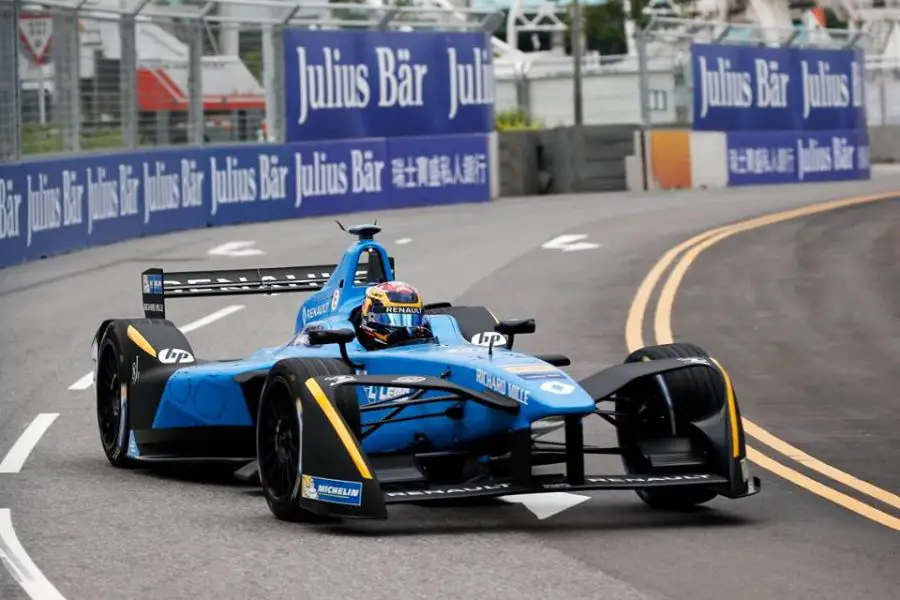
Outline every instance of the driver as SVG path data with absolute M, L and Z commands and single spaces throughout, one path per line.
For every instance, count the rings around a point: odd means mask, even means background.
M 425 322 L 423 304 L 417 290 L 408 284 L 397 281 L 378 283 L 367 289 L 359 314 L 358 339 L 367 350 L 387 348 L 416 339 L 432 337 L 431 327 Z

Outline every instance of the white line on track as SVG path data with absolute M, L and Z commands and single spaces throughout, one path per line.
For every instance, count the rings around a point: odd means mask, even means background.
M 0 464 L 0 474 L 19 473 L 26 460 L 42 436 L 52 424 L 60 413 L 42 413 L 37 416 L 21 435 Z
M 200 328 L 204 327 L 224 318 L 245 308 L 244 305 L 231 305 L 208 315 L 179 328 L 182 332 L 186 334 Z
M 33 600 L 66 600 L 59 591 L 47 580 L 27 554 L 17 538 L 12 524 L 11 513 L 9 509 L 0 509 L 0 559 L 12 576 Z
M 182 332 L 186 334 L 211 324 L 245 308 L 245 305 L 231 305 L 217 311 L 179 328 Z M 89 372 L 74 383 L 67 389 L 72 390 L 84 390 L 90 388 L 93 383 L 93 373 Z

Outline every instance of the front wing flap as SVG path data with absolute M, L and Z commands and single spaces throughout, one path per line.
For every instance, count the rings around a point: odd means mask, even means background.
M 580 381 L 579 385 L 593 398 L 598 401 L 608 398 L 630 383 L 636 380 L 682 369 L 703 366 L 718 371 L 708 358 L 700 357 L 690 357 L 627 363 L 615 365 L 600 371 Z
M 579 382 L 588 394 L 598 402 L 609 399 L 628 384 L 636 380 L 682 369 L 700 367 L 713 370 L 723 383 L 724 401 L 719 410 L 703 419 L 691 423 L 696 433 L 704 439 L 708 450 L 707 460 L 712 471 L 726 477 L 728 485 L 720 492 L 724 497 L 737 498 L 752 494 L 759 490 L 759 480 L 749 476 L 748 471 L 744 430 L 734 388 L 728 374 L 722 366 L 712 358 L 702 357 L 689 357 L 628 363 L 616 365 L 594 374 Z
M 348 425 L 336 408 L 333 396 L 328 387 L 322 385 L 322 378 L 309 378 L 304 384 L 305 388 L 296 399 L 301 432 L 299 475 L 294 493 L 299 505 L 314 514 L 321 516 L 331 515 L 380 519 L 387 518 L 384 498 L 374 470 Z
M 482 498 L 536 493 L 605 490 L 629 490 L 659 487 L 704 486 L 728 485 L 728 478 L 719 475 L 708 473 L 695 473 L 674 475 L 586 475 L 583 484 L 573 484 L 566 482 L 564 476 L 554 476 L 536 477 L 532 485 L 528 486 L 517 485 L 511 482 L 491 482 L 423 487 L 418 489 L 391 490 L 385 491 L 385 500 L 390 504 L 412 502 L 419 502 L 430 499 L 444 499 L 478 497 Z

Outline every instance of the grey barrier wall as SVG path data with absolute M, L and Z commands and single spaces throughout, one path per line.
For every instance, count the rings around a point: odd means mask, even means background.
M 627 189 L 626 181 L 625 158 L 634 153 L 634 135 L 637 125 L 598 125 L 599 126 L 564 127 L 542 130 L 505 132 L 499 133 L 500 196 L 513 196 L 588 192 L 619 191 Z
M 637 125 L 591 125 L 579 128 L 572 126 L 541 130 L 499 132 L 499 162 L 500 196 L 517 196 L 627 190 L 625 158 L 635 153 L 634 132 L 641 128 Z M 900 163 L 900 125 L 880 125 L 869 127 L 871 163 Z M 666 129 L 675 125 L 665 125 L 656 128 Z
M 896 163 L 900 162 L 900 125 L 884 125 L 869 128 L 870 157 L 872 163 Z

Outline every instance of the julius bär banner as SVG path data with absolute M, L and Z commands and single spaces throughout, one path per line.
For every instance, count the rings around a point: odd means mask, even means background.
M 285 116 L 286 142 L 437 135 L 491 132 L 494 127 L 494 88 L 492 54 L 488 35 L 484 33 L 416 32 L 359 30 L 351 31 L 313 31 L 305 30 L 286 30 L 284 34 Z
M 728 185 L 733 186 L 779 183 L 798 183 L 869 179 L 870 172 L 868 131 L 858 130 L 796 132 L 792 131 L 746 132 L 726 132 L 727 147 Z
M 759 47 L 735 45 L 693 44 L 691 50 L 693 81 L 693 129 L 703 131 L 826 131 L 862 129 L 866 127 L 865 102 L 865 64 L 862 50 L 833 50 Z
M 491 195 L 488 134 L 441 136 L 439 144 L 428 138 L 370 139 L 288 144 L 270 144 L 143 151 L 24 162 L 17 164 L 0 164 L 0 268 L 51 255 L 142 236 L 210 226 L 412 206 L 487 201 Z

